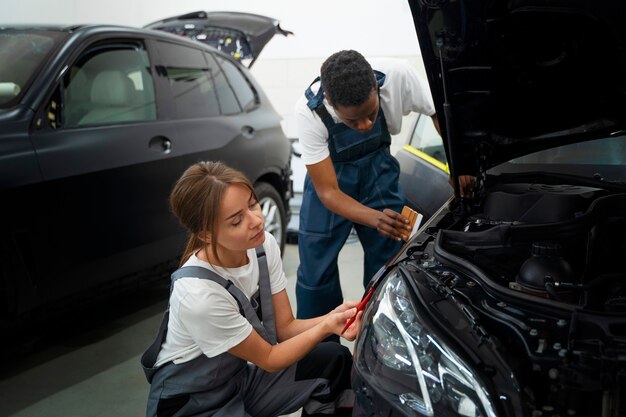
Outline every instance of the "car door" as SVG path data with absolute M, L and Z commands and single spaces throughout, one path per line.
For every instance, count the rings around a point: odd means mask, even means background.
M 201 160 L 219 160 L 242 171 L 254 182 L 259 178 L 266 168 L 277 164 L 267 158 L 278 142 L 269 138 L 268 131 L 281 128 L 275 114 L 258 105 L 258 98 L 244 79 L 236 83 L 227 78 L 223 69 L 216 61 L 212 54 L 203 48 L 168 42 L 158 42 L 160 64 L 158 73 L 169 85 L 171 97 L 168 101 L 172 106 L 174 132 L 173 148 L 182 153 L 183 164 L 187 166 Z M 246 97 L 241 90 L 237 96 L 235 92 L 239 87 L 247 88 L 248 93 Z M 281 130 L 273 133 L 283 135 Z
M 448 183 L 449 173 L 445 151 L 441 137 L 434 126 L 432 118 L 420 113 L 412 127 L 409 139 L 409 143 L 397 152 L 396 157 L 400 163 L 401 171 L 399 180 L 400 186 L 410 206 L 424 216 L 424 222 L 438 209 L 445 203 L 452 194 L 452 189 Z
M 32 224 L 23 240 L 24 249 L 38 255 L 31 258 L 31 276 L 42 297 L 51 300 L 143 269 L 177 256 L 184 241 L 184 235 L 169 213 L 167 200 L 172 185 L 181 172 L 182 167 L 171 147 L 172 126 L 167 123 L 158 105 L 159 92 L 153 76 L 148 43 L 145 39 L 125 38 L 97 41 L 85 47 L 77 58 L 68 63 L 67 69 L 33 126 L 31 138 L 37 154 L 44 181 L 32 206 Z

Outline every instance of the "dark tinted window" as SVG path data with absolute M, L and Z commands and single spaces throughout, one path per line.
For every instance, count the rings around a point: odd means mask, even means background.
M 161 56 L 164 62 L 165 74 L 168 80 L 174 98 L 178 118 L 191 118 L 213 116 L 220 115 L 220 110 L 213 80 L 213 72 L 215 68 L 210 67 L 205 59 L 204 54 L 201 50 L 178 45 L 160 42 L 159 47 Z
M 229 81 L 231 86 L 233 88 L 241 106 L 244 110 L 248 110 L 254 107 L 257 103 L 255 94 L 248 81 L 243 75 L 235 66 L 234 64 L 220 57 L 217 58 Z
M 206 52 L 206 57 L 212 68 L 215 69 L 213 73 L 215 86 L 221 110 L 222 113 L 226 115 L 241 113 L 242 111 L 235 95 L 222 69 L 216 62 L 212 54 Z
M 147 52 L 141 44 L 116 45 L 100 44 L 89 49 L 69 68 L 64 79 L 63 112 L 63 122 L 66 127 L 76 127 L 89 125 L 114 124 L 124 122 L 156 120 L 156 110 L 154 89 Z

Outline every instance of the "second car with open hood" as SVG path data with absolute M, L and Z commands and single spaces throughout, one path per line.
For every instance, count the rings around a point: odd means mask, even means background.
M 376 288 L 363 317 L 363 328 L 356 343 L 354 385 L 358 402 L 354 415 L 415 416 L 625 416 L 626 386 L 626 198 L 626 6 L 618 1 L 517 1 L 513 2 L 410 0 L 410 4 L 442 131 L 451 175 L 468 174 L 477 177 L 473 195 L 462 198 L 459 193 L 434 214 L 371 284 Z

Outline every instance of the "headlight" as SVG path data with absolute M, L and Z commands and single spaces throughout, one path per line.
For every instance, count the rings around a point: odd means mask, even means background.
M 496 416 L 488 393 L 467 365 L 436 336 L 431 330 L 424 326 L 408 292 L 406 283 L 397 272 L 393 272 L 380 287 L 367 310 L 363 321 L 364 325 L 358 341 L 356 363 L 362 377 L 382 395 L 408 416 L 458 416 L 489 417 Z

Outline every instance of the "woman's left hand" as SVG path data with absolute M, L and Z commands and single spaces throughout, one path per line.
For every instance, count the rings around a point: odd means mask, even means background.
M 358 307 L 360 301 L 345 301 L 345 302 L 338 306 L 329 313 L 330 314 L 337 313 L 341 313 L 352 308 Z
M 341 336 L 342 337 L 349 341 L 354 341 L 358 335 L 361 327 L 363 311 L 359 311 L 354 322 L 349 326 Z
M 360 303 L 360 301 L 346 301 L 328 313 L 326 317 L 332 321 L 337 320 L 338 316 L 344 315 L 348 310 L 353 310 L 354 312 L 340 321 L 336 321 L 336 324 L 340 326 L 336 328 L 333 332 L 349 341 L 353 341 L 358 334 L 358 331 L 360 327 L 360 318 L 363 312 L 356 312 L 356 309 Z M 356 320 L 347 328 L 343 334 L 340 334 L 343 329 L 350 319 L 354 318 L 354 314 L 357 314 Z M 330 318 L 334 316 L 334 319 Z
M 361 324 L 362 311 L 359 311 L 357 314 L 356 320 L 346 329 L 344 333 L 339 335 L 349 341 L 355 340 L 359 332 Z M 356 307 L 360 304 L 360 301 L 347 301 L 342 304 L 334 309 L 331 313 L 338 313 L 343 312 Z M 344 327 L 347 322 L 347 320 L 344 324 Z

